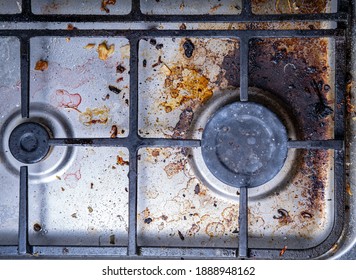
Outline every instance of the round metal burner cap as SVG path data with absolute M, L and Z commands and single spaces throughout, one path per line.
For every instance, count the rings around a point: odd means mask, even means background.
M 49 134 L 47 130 L 41 125 L 36 123 L 31 122 L 27 122 L 19 125 L 13 130 L 10 136 L 9 141 L 9 147 L 12 154 L 18 161 L 28 164 L 32 164 L 40 161 L 46 156 L 49 151 L 50 147 L 48 143 L 49 138 Z
M 202 138 L 202 152 L 205 163 L 214 176 L 226 184 L 236 187 L 256 187 L 261 185 L 272 179 L 281 169 L 287 156 L 287 131 L 282 123 L 275 114 L 266 108 L 258 104 L 249 102 L 237 102 L 225 106 L 214 114 L 205 127 Z

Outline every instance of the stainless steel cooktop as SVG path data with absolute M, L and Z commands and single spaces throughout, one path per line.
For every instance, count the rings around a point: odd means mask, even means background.
M 348 1 L 315 1 L 305 5 L 303 1 L 205 1 L 133 1 L 26 1 L 0 1 L 0 125 L 1 133 L 0 156 L 0 257 L 80 258 L 84 256 L 122 258 L 228 258 L 285 259 L 338 258 L 350 248 L 354 241 L 354 216 L 352 162 L 353 83 L 348 74 L 353 68 L 346 63 L 351 59 L 353 16 Z

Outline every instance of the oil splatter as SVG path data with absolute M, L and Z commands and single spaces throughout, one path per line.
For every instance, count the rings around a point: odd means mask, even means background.
M 92 124 L 105 124 L 108 122 L 109 114 L 109 108 L 105 106 L 102 107 L 93 109 L 87 108 L 85 112 L 81 113 L 79 117 L 80 122 L 86 126 L 88 126 Z

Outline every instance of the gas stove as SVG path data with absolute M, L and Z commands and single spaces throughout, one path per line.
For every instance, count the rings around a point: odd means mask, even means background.
M 23 0 L 10 2 L 0 0 L 0 108 L 1 112 L 0 177 L 0 258 L 104 258 L 299 259 L 333 258 L 346 252 L 354 241 L 352 190 L 347 176 L 352 160 L 345 126 L 354 115 L 350 97 L 352 86 L 348 61 L 351 57 L 352 5 L 349 1 L 235 1 L 177 1 L 159 0 L 128 1 Z

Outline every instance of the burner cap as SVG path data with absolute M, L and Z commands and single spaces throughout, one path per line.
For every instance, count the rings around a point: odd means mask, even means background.
M 258 104 L 249 102 L 237 102 L 225 106 L 214 114 L 205 127 L 202 138 L 202 152 L 204 160 L 209 170 L 221 181 L 234 187 L 256 187 L 261 185 L 272 179 L 281 169 L 287 156 L 287 133 L 284 126 L 275 114 L 266 108 Z
M 40 161 L 46 156 L 49 151 L 50 147 L 48 143 L 49 138 L 49 134 L 47 130 L 41 125 L 36 123 L 31 122 L 27 122 L 19 125 L 13 130 L 10 136 L 9 141 L 9 147 L 12 154 L 18 161 L 28 164 L 32 164 Z

